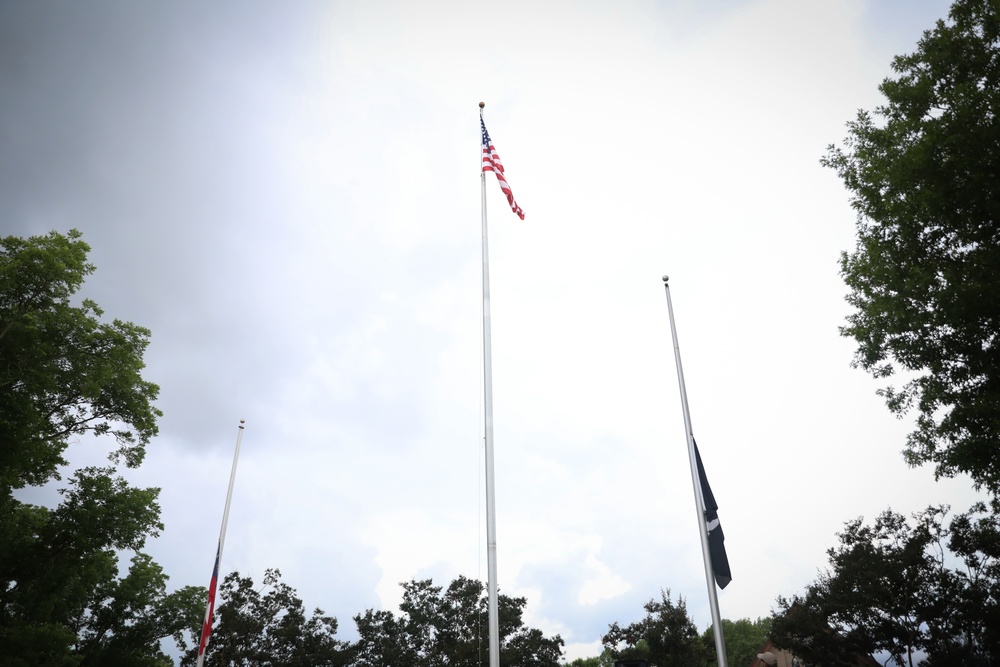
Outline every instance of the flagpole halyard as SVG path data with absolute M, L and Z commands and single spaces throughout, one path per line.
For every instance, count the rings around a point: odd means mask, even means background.
M 486 497 L 487 518 L 488 596 L 489 661 L 490 667 L 499 667 L 499 637 L 495 498 L 492 391 L 491 332 L 488 242 L 486 195 L 486 168 L 481 170 L 482 261 L 483 315 L 484 406 Z M 479 102 L 480 114 L 483 131 L 483 155 L 487 153 L 487 145 L 485 127 L 482 115 L 485 102 Z
M 714 632 L 713 632 L 719 667 L 728 667 L 716 586 L 716 580 L 712 563 L 705 509 L 706 508 L 698 466 L 698 457 L 694 439 L 674 317 L 668 279 L 668 275 L 662 277 L 665 290 L 680 394 L 682 407 L 694 495 L 708 591 Z

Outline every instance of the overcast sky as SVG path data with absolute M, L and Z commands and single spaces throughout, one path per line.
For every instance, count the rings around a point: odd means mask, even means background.
M 837 332 L 848 310 L 836 260 L 853 244 L 854 214 L 835 174 L 817 162 L 859 108 L 873 108 L 893 55 L 911 52 L 922 31 L 948 12 L 945 0 L 657 2 L 23 2 L 0 0 L 0 231 L 20 235 L 80 229 L 98 269 L 83 288 L 107 313 L 152 329 L 145 376 L 160 385 L 161 429 L 133 483 L 160 487 L 165 533 L 147 547 L 178 587 L 209 582 L 239 420 L 246 425 L 222 567 L 258 579 L 275 566 L 306 602 L 338 617 L 345 640 L 357 637 L 350 617 L 369 608 L 397 608 L 403 580 L 430 577 L 443 586 L 459 575 L 486 579 L 481 389 L 480 172 L 478 101 L 526 221 L 512 215 L 492 175 L 487 179 L 492 299 L 498 570 L 500 592 L 527 597 L 526 623 L 564 637 L 568 659 L 596 654 L 609 622 L 633 622 L 662 587 L 682 596 L 701 630 L 710 620 L 662 276 L 669 274 L 694 430 L 719 505 L 734 581 L 719 597 L 724 618 L 767 616 L 777 596 L 797 593 L 814 578 L 844 521 L 891 507 L 907 513 L 944 501 L 964 510 L 973 497 L 967 478 L 934 482 L 931 469 L 907 469 L 900 454 L 909 423 L 890 416 L 865 372 L 849 368 L 854 346 Z M 101 459 L 103 448 L 87 441 L 71 452 L 76 465 Z

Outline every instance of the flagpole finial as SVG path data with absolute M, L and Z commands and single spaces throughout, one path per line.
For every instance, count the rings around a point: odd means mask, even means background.
M 664 275 L 662 276 L 662 280 L 664 283 L 668 283 L 669 278 L 668 275 Z
M 482 109 L 485 107 L 485 103 L 481 101 L 480 103 L 479 101 L 479 108 Z

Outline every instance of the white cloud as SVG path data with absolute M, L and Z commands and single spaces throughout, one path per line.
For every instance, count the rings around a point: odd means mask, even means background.
M 631 586 L 619 576 L 611 571 L 607 566 L 592 555 L 588 555 L 586 561 L 587 567 L 594 571 L 596 576 L 586 580 L 582 584 L 578 598 L 579 603 L 585 605 L 593 605 L 602 601 L 613 598 L 629 590 Z

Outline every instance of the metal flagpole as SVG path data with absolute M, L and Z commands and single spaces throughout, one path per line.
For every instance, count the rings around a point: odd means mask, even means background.
M 490 304 L 487 222 L 485 171 L 481 175 L 482 246 L 483 290 L 483 338 L 484 360 L 484 407 L 487 532 L 489 653 L 490 667 L 499 667 L 499 635 L 496 542 L 496 530 L 493 438 L 491 347 Z M 479 102 L 481 117 L 485 103 Z
M 204 649 L 207 645 L 207 639 L 211 629 L 215 592 L 228 521 L 231 502 L 245 420 L 241 418 L 240 422 L 231 472 L 220 533 L 213 576 L 212 589 L 209 593 L 206 611 L 206 618 L 200 642 L 200 648 L 195 667 L 203 667 L 205 650 Z
M 668 280 L 668 276 L 664 275 L 662 279 L 664 283 L 679 386 L 695 500 L 707 584 L 714 631 L 714 637 L 719 667 L 728 667 L 715 580 L 710 551 L 704 501 L 696 463 L 695 444 L 688 403 Z

